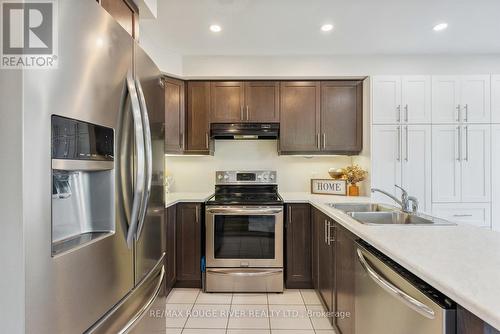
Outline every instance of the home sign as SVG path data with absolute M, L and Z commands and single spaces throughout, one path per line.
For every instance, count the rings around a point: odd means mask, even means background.
M 347 188 L 346 181 L 344 180 L 320 179 L 311 179 L 311 194 L 339 195 L 346 196 L 347 192 Z

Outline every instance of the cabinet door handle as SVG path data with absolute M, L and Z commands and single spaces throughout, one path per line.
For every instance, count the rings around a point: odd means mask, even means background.
M 196 206 L 195 213 L 195 222 L 198 223 L 199 223 L 199 208 L 200 207 Z
M 397 122 L 400 122 L 401 120 L 401 105 L 399 105 L 396 107 L 397 113 Z
M 405 128 L 405 140 L 406 148 L 405 157 L 405 161 L 408 162 L 409 160 L 409 130 L 407 125 Z
M 323 149 L 326 149 L 326 141 L 327 141 L 326 137 L 326 133 L 323 133 Z
M 330 239 L 331 241 L 330 234 L 331 233 L 330 224 L 331 224 L 329 220 L 327 222 L 327 245 L 330 246 Z
M 467 122 L 468 122 L 468 104 L 465 104 L 464 106 L 465 112 L 465 116 L 464 121 Z
M 465 126 L 465 161 L 469 161 L 469 127 L 467 126 Z
M 408 104 L 406 104 L 405 107 L 405 121 L 408 122 L 409 118 Z
M 321 149 L 320 134 L 321 133 L 317 133 L 317 139 L 316 137 L 317 142 L 317 146 L 318 150 Z
M 288 213 L 288 224 L 290 225 L 292 224 L 291 213 L 291 206 L 288 206 L 288 211 L 287 209 Z
M 401 128 L 399 125 L 397 128 L 397 161 L 401 161 Z
M 460 122 L 461 117 L 460 113 L 461 115 L 461 111 L 460 104 L 458 104 L 456 108 L 457 112 L 457 116 L 456 121 L 459 122 Z
M 453 217 L 473 217 L 473 215 L 471 214 L 454 214 Z
M 247 104 L 246 109 L 246 119 L 248 122 L 249 118 L 249 107 Z
M 209 149 L 209 135 L 207 131 L 206 133 L 206 137 L 205 135 L 206 139 L 205 137 L 206 141 L 206 148 Z
M 325 244 L 329 243 L 328 242 L 328 234 L 327 229 L 328 229 L 327 225 L 327 221 L 325 218 L 324 223 L 324 230 L 325 240 Z
M 462 153 L 461 136 L 461 127 L 459 126 L 457 126 L 457 134 L 458 150 L 458 154 L 457 161 L 461 161 L 462 157 Z
M 244 108 L 242 104 L 240 107 L 240 119 L 243 120 L 244 120 L 244 112 L 243 110 Z

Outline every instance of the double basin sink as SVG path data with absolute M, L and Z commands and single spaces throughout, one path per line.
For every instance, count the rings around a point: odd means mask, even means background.
M 394 207 L 372 203 L 328 203 L 329 206 L 344 212 L 360 223 L 370 225 L 423 225 L 427 226 L 448 225 L 455 225 L 455 224 L 439 218 L 404 212 Z

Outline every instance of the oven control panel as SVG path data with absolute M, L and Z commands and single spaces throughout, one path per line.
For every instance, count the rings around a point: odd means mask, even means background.
M 216 185 L 231 184 L 277 184 L 277 171 L 216 171 Z

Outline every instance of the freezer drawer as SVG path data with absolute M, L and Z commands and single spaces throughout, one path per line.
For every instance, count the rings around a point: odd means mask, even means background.
M 206 275 L 206 292 L 283 292 L 283 269 L 279 268 L 220 268 L 216 269 L 212 268 L 207 268 Z
M 163 311 L 166 302 L 165 285 L 165 274 L 164 257 L 163 255 L 151 272 L 120 302 L 89 329 L 84 333 L 89 334 L 124 333 L 145 333 L 165 330 L 165 322 L 161 318 L 161 314 L 157 310 Z
M 399 334 L 403 333 L 420 334 L 450 334 L 455 333 L 455 322 L 456 312 L 454 303 L 438 292 L 394 263 L 389 259 L 374 255 L 373 251 L 365 246 L 358 244 L 356 251 L 355 278 L 355 334 Z

